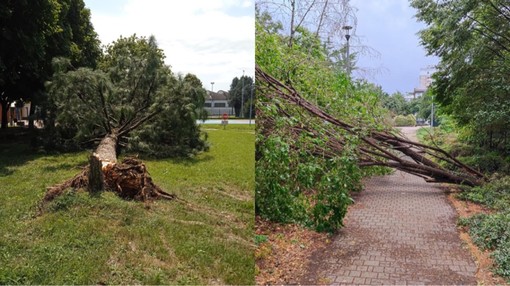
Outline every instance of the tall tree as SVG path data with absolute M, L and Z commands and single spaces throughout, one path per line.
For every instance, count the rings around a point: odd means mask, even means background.
M 42 0 L 28 1 L 22 0 L 20 1 L 7 1 L 0 3 L 0 25 L 2 29 L 0 45 L 0 101 L 2 105 L 2 128 L 7 127 L 7 118 L 6 113 L 10 103 L 20 98 L 26 101 L 32 101 L 31 108 L 31 115 L 35 106 L 43 104 L 47 98 L 44 89 L 44 82 L 50 79 L 53 73 L 51 62 L 54 57 L 69 57 L 74 67 L 88 66 L 94 67 L 100 54 L 99 41 L 90 21 L 90 11 L 85 6 L 83 0 Z M 33 116 L 28 122 L 33 123 Z
M 256 0 L 256 18 L 269 33 L 278 33 L 285 36 L 285 41 L 289 47 L 300 46 L 296 42 L 297 38 L 302 37 L 303 33 L 307 33 L 306 37 L 311 38 L 325 47 L 325 51 L 330 59 L 332 65 L 340 71 L 350 73 L 348 70 L 361 74 L 375 72 L 369 68 L 356 66 L 357 58 L 361 56 L 378 57 L 380 53 L 365 45 L 360 38 L 356 36 L 357 19 L 355 14 L 356 8 L 347 0 Z M 307 46 L 307 53 L 314 52 L 314 46 Z M 349 54 L 347 48 L 346 36 L 349 32 Z M 344 29 L 350 26 L 352 29 Z
M 47 37 L 47 45 L 44 63 L 40 72 L 42 81 L 40 86 L 41 92 L 34 91 L 31 99 L 32 103 L 31 105 L 32 111 L 29 113 L 33 114 L 33 109 L 38 105 L 46 106 L 47 97 L 42 82 L 49 80 L 53 74 L 52 61 L 55 57 L 64 57 L 69 59 L 71 64 L 74 68 L 85 67 L 95 68 L 101 55 L 100 42 L 91 22 L 89 9 L 85 7 L 83 0 L 57 0 L 58 21 L 55 31 Z M 30 117 L 29 124 L 33 126 L 33 117 Z
M 509 87 L 510 83 L 510 6 L 507 0 L 488 0 L 484 1 L 466 0 L 443 1 L 439 3 L 432 0 L 412 0 L 411 5 L 417 9 L 417 18 L 427 24 L 427 28 L 420 32 L 421 39 L 429 54 L 437 55 L 441 59 L 434 77 L 433 89 L 435 100 L 443 106 L 442 110 L 452 115 L 461 125 L 470 127 L 473 131 L 473 138 L 479 138 L 481 142 L 486 142 L 492 146 L 496 141 L 506 142 L 507 130 L 510 123 L 510 107 L 507 103 L 510 99 Z
M 2 117 L 1 128 L 7 128 L 7 110 L 12 102 L 20 98 L 25 98 L 30 96 L 30 89 L 27 87 L 37 87 L 41 82 L 40 71 L 44 63 L 45 53 L 47 45 L 46 40 L 48 36 L 54 32 L 56 28 L 57 14 L 57 5 L 56 1 L 43 0 L 35 0 L 31 1 L 25 0 L 9 0 L 0 2 L 0 101 L 2 108 Z
M 272 15 L 280 15 L 281 17 L 275 20 L 282 22 L 288 36 L 287 40 L 290 47 L 294 44 L 295 36 L 299 29 L 305 28 L 311 31 L 316 38 L 323 40 L 329 39 L 342 40 L 345 32 L 342 27 L 346 25 L 355 25 L 356 19 L 354 15 L 354 11 L 348 0 L 275 0 L 271 1 L 257 1 L 257 6 L 260 11 L 265 11 Z
M 229 96 L 230 104 L 234 106 L 236 117 L 244 117 L 247 111 L 244 107 L 242 108 L 243 105 L 250 100 L 251 90 L 253 86 L 253 78 L 245 75 L 239 78 L 235 77 L 232 81 L 229 91 Z
M 100 43 L 97 34 L 92 25 L 90 18 L 91 14 L 89 9 L 85 7 L 83 0 L 57 0 L 57 6 L 58 20 L 55 31 L 46 38 L 47 44 L 45 59 L 46 61 L 45 71 L 48 76 L 53 74 L 51 62 L 54 57 L 65 57 L 70 59 L 71 63 L 74 67 L 96 67 L 97 63 L 101 54 Z
M 406 101 L 402 93 L 398 92 L 396 92 L 391 95 L 383 94 L 385 95 L 381 96 L 381 100 L 382 106 L 386 108 L 391 111 L 394 115 L 408 115 L 410 112 L 409 105 Z

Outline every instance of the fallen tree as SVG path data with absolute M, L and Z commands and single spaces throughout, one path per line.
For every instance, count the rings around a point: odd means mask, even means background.
M 77 189 L 86 189 L 91 193 L 97 193 L 106 189 L 114 192 L 119 196 L 126 199 L 132 199 L 140 201 L 147 201 L 155 199 L 162 199 L 173 200 L 176 196 L 163 191 L 160 187 L 154 184 L 145 166 L 141 161 L 134 158 L 126 158 L 120 163 L 117 162 L 115 153 L 101 153 L 101 151 L 112 146 L 107 136 L 101 143 L 93 154 L 89 157 L 89 166 L 85 167 L 82 172 L 71 179 L 57 185 L 48 188 L 43 200 L 45 202 L 51 201 L 60 195 L 68 188 Z
M 363 167 L 376 166 L 384 166 L 400 170 L 423 178 L 428 182 L 440 182 L 475 186 L 480 185 L 487 180 L 483 174 L 464 164 L 440 148 L 433 146 L 429 146 L 408 140 L 393 130 L 372 130 L 366 126 L 356 126 L 343 121 L 325 112 L 320 108 L 304 98 L 291 86 L 284 84 L 265 72 L 260 68 L 256 66 L 256 73 L 258 96 L 262 96 L 274 103 L 278 111 L 278 116 L 293 117 L 292 113 L 279 102 L 281 100 L 286 104 L 296 107 L 298 113 L 306 113 L 312 118 L 323 120 L 320 131 L 307 125 L 307 122 L 298 122 L 292 126 L 291 136 L 297 137 L 304 132 L 317 137 L 326 137 L 326 144 L 321 146 L 317 145 L 310 147 L 310 151 L 318 155 L 333 157 L 341 152 L 346 144 L 346 138 L 339 135 L 339 129 L 360 139 L 360 143 L 357 147 L 356 152 L 359 165 Z M 273 118 L 258 114 L 260 125 L 259 131 L 270 135 L 274 127 Z M 445 162 L 451 167 L 447 169 L 428 158 L 431 157 Z
M 108 47 L 98 69 L 81 68 L 74 71 L 66 59 L 55 60 L 56 73 L 48 86 L 50 106 L 47 134 L 47 143 L 62 147 L 79 148 L 97 145 L 89 160 L 89 165 L 79 174 L 64 183 L 48 188 L 45 201 L 51 200 L 69 188 L 83 188 L 93 193 L 109 190 L 124 198 L 144 201 L 154 199 L 174 199 L 174 195 L 165 192 L 153 183 L 145 165 L 139 159 L 129 158 L 117 162 L 118 151 L 122 146 L 136 150 L 156 150 L 165 157 L 173 151 L 203 149 L 206 143 L 200 139 L 200 130 L 195 126 L 202 109 L 205 91 L 200 81 L 193 75 L 188 74 L 185 78 L 173 76 L 169 67 L 164 64 L 162 51 L 157 47 L 154 37 L 146 38 L 131 37 L 121 38 Z M 186 143 L 180 142 L 179 134 L 186 138 Z M 179 144 L 187 146 L 179 149 Z M 173 125 L 167 122 L 180 122 Z

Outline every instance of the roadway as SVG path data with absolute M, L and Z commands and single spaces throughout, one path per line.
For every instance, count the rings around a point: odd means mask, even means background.
M 230 119 L 232 120 L 228 120 L 228 124 L 250 124 L 251 121 L 251 124 L 255 124 L 255 120 L 253 118 L 252 120 L 246 119 Z M 197 124 L 221 124 L 222 119 L 208 119 L 204 121 L 200 120 L 197 120 Z

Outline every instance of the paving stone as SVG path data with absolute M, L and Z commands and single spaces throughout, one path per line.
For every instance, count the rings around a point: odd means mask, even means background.
M 338 283 L 353 283 L 354 277 L 344 276 L 340 276 L 338 277 L 337 277 L 334 281 Z
M 360 277 L 361 275 L 361 271 L 350 271 L 349 274 L 350 277 Z
M 378 278 L 378 277 L 377 273 L 373 272 L 363 272 L 362 274 L 361 272 L 361 277 L 366 278 Z

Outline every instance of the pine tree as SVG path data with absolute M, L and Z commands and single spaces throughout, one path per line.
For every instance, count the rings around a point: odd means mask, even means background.
M 146 199 L 153 196 L 171 197 L 152 183 L 143 164 L 137 160 L 129 160 L 121 164 L 117 163 L 117 153 L 121 145 L 130 145 L 132 150 L 144 151 L 157 156 L 167 156 L 179 148 L 186 151 L 204 149 L 205 144 L 200 137 L 200 131 L 196 125 L 196 120 L 201 114 L 205 91 L 196 77 L 189 75 L 184 78 L 174 76 L 169 67 L 164 64 L 164 54 L 158 47 L 153 36 L 148 38 L 132 36 L 127 38 L 122 37 L 107 47 L 98 69 L 84 68 L 73 70 L 67 59 L 59 59 L 55 61 L 56 74 L 49 86 L 50 103 L 51 107 L 49 125 L 50 145 L 79 148 L 99 143 L 91 157 L 90 172 L 79 175 L 65 184 L 51 189 L 48 196 L 53 197 L 67 187 L 82 187 L 86 185 L 93 192 L 102 190 L 104 185 L 124 196 Z M 93 172 L 99 168 L 103 172 Z M 93 186 L 87 183 L 97 182 Z

